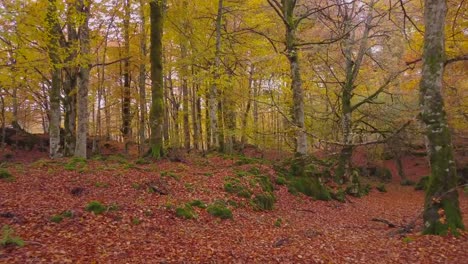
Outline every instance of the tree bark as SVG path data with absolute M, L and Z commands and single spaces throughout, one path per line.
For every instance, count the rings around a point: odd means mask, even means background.
M 125 148 L 124 147 L 125 154 L 128 154 L 129 148 L 129 143 L 131 135 L 131 123 L 130 102 L 131 98 L 130 83 L 130 61 L 129 57 L 130 53 L 130 38 L 129 34 L 130 18 L 130 0 L 124 0 L 124 17 L 123 21 L 124 41 L 124 55 L 126 59 L 124 60 L 123 75 L 124 82 L 123 89 L 122 112 L 122 126 L 121 130 Z
M 163 82 L 162 47 L 163 25 L 163 3 L 159 0 L 152 0 L 150 3 L 151 34 L 150 38 L 151 42 L 150 54 L 151 58 L 151 79 L 152 101 L 150 113 L 150 119 L 151 135 L 150 139 L 151 155 L 154 158 L 159 158 L 163 156 L 163 131 L 164 109 L 163 98 L 164 100 Z
M 89 78 L 90 66 L 89 62 L 90 48 L 89 24 L 90 5 L 89 1 L 84 0 L 80 0 L 77 2 L 78 14 L 82 21 L 79 27 L 80 56 L 82 57 L 83 61 L 80 66 L 78 77 L 77 115 L 77 122 L 78 126 L 77 131 L 75 151 L 74 157 L 87 158 L 87 145 L 88 123 L 88 94 Z
M 51 87 L 49 91 L 50 108 L 49 115 L 49 156 L 53 159 L 61 156 L 59 152 L 60 146 L 60 93 L 62 81 L 61 78 L 61 67 L 59 66 L 61 63 L 59 55 L 61 27 L 58 18 L 56 0 L 49 0 L 48 4 L 46 20 L 47 24 L 48 42 L 47 48 L 50 61 L 52 65 L 51 74 L 52 78 Z
M 146 116 L 147 115 L 146 110 L 146 59 L 147 55 L 146 34 L 146 18 L 144 10 L 144 0 L 140 0 L 140 29 L 141 33 L 140 42 L 140 54 L 139 77 L 139 101 L 140 115 L 139 146 L 139 152 L 140 156 L 144 154 L 145 148 L 146 147 L 145 140 Z
M 220 80 L 220 74 L 221 60 L 220 56 L 221 48 L 221 31 L 223 11 L 223 0 L 218 0 L 218 10 L 216 20 L 216 49 L 215 49 L 213 81 L 212 85 L 210 86 L 209 97 L 209 106 L 210 128 L 210 147 L 219 150 L 220 146 L 220 140 L 218 118 L 218 98 L 217 100 L 218 92 L 218 88 Z
M 423 217 L 425 226 L 424 233 L 429 234 L 444 235 L 450 232 L 458 235 L 458 229 L 464 229 L 458 198 L 457 183 L 457 177 L 450 132 L 447 120 L 442 94 L 444 66 L 445 60 L 445 20 L 447 12 L 447 3 L 443 0 L 425 0 L 424 18 L 425 24 L 422 75 L 420 83 L 420 96 L 421 118 L 425 126 L 425 132 L 428 142 L 428 155 L 430 159 L 431 171 L 429 185 L 426 191 L 425 206 Z

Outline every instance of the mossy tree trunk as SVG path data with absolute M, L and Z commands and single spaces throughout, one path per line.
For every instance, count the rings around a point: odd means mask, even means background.
M 420 94 L 421 118 L 425 126 L 425 132 L 428 142 L 428 155 L 430 159 L 431 174 L 426 192 L 425 205 L 423 217 L 425 226 L 424 233 L 429 234 L 443 235 L 451 232 L 456 234 L 458 229 L 464 228 L 458 200 L 457 183 L 457 177 L 450 132 L 444 107 L 443 98 L 441 94 L 445 59 L 445 19 L 447 12 L 447 1 L 435 0 L 425 0 L 425 7 L 424 14 L 425 26 L 422 76 L 420 84 Z
M 151 45 L 150 50 L 151 72 L 151 83 L 152 99 L 150 113 L 150 126 L 151 130 L 150 143 L 150 156 L 154 158 L 160 158 L 164 155 L 163 148 L 163 134 L 164 112 L 164 100 L 163 73 L 162 59 L 163 61 L 162 51 L 163 23 L 163 1 L 159 0 L 152 0 L 150 3 L 150 10 L 151 30 L 150 35 Z
M 76 157 L 87 158 L 87 145 L 88 123 L 88 90 L 89 86 L 90 64 L 89 64 L 90 48 L 89 19 L 90 13 L 90 5 L 89 1 L 83 0 L 79 0 L 77 3 L 78 14 L 80 18 L 79 33 L 80 55 L 82 60 L 79 71 L 78 76 L 77 113 L 77 124 L 76 143 L 74 156 Z
M 124 17 L 123 21 L 124 41 L 124 51 L 125 57 L 123 71 L 123 76 L 124 82 L 123 89 L 122 112 L 122 126 L 121 130 L 125 148 L 124 147 L 125 154 L 128 154 L 131 137 L 131 98 L 130 81 L 131 83 L 130 62 L 130 34 L 129 30 L 130 24 L 130 0 L 124 0 Z
M 296 17 L 295 12 L 297 5 L 297 0 L 282 0 L 281 2 L 274 0 L 268 0 L 269 4 L 281 18 L 285 27 L 285 46 L 286 50 L 285 54 L 289 62 L 290 69 L 291 87 L 293 98 L 293 108 L 291 109 L 293 114 L 293 123 L 295 127 L 295 152 L 297 156 L 306 155 L 308 150 L 308 146 L 307 137 L 305 129 L 304 99 L 298 51 L 297 46 L 298 46 L 298 42 L 296 34 L 301 20 L 305 19 L 308 16 Z
M 50 61 L 52 65 L 51 74 L 52 78 L 51 87 L 49 91 L 50 108 L 49 115 L 49 154 L 52 159 L 60 156 L 59 150 L 60 148 L 60 93 L 62 81 L 61 76 L 61 72 L 59 52 L 60 45 L 61 27 L 58 17 L 57 11 L 56 0 L 49 0 L 48 3 L 47 14 L 46 18 L 48 38 L 48 43 L 47 48 Z

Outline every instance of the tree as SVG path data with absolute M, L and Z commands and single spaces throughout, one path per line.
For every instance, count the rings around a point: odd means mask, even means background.
M 164 109 L 163 98 L 164 100 L 163 79 L 163 67 L 162 62 L 163 58 L 162 53 L 163 23 L 163 1 L 159 0 L 151 0 L 150 5 L 150 12 L 151 28 L 150 37 L 151 45 L 150 50 L 151 72 L 151 83 L 152 99 L 150 113 L 150 121 L 149 121 L 151 129 L 150 144 L 150 155 L 154 158 L 160 158 L 163 154 L 163 131 Z
M 445 48 L 445 20 L 447 12 L 447 2 L 438 0 L 425 0 L 424 15 L 425 31 L 424 35 L 423 62 L 420 86 L 420 98 L 421 112 L 420 116 L 425 126 L 425 134 L 428 142 L 427 149 L 431 167 L 431 173 L 428 187 L 426 191 L 425 205 L 423 217 L 425 226 L 424 233 L 442 235 L 450 232 L 457 234 L 459 229 L 464 229 L 458 198 L 457 183 L 457 176 L 450 133 L 441 91 L 443 84 L 444 65 L 446 61 Z

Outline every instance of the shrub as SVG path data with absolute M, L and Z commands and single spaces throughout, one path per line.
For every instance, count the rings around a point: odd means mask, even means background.
M 182 218 L 189 219 L 193 219 L 198 217 L 193 208 L 190 204 L 186 204 L 182 207 L 180 207 L 176 208 L 176 216 Z
M 87 212 L 92 212 L 97 215 L 100 214 L 104 213 L 107 209 L 106 206 L 105 206 L 98 201 L 90 201 L 85 208 Z
M 63 220 L 63 216 L 61 215 L 53 215 L 50 219 L 50 221 L 55 223 L 59 223 Z
M 341 189 L 338 189 L 334 194 L 332 191 L 331 195 L 332 199 L 336 200 L 340 202 L 345 202 L 346 196 L 346 194 L 344 190 L 340 188 Z
M 376 177 L 381 180 L 387 182 L 391 181 L 392 177 L 392 175 L 391 171 L 387 168 L 383 167 L 380 167 L 376 169 Z
M 400 184 L 400 185 L 405 186 L 412 186 L 416 184 L 414 181 L 407 179 L 405 179 L 401 181 Z
M 232 211 L 228 208 L 226 206 L 224 203 L 225 202 L 218 202 L 220 201 L 216 202 L 207 207 L 207 212 L 212 215 L 216 217 L 218 217 L 222 219 L 231 219 L 233 218 Z
M 255 195 L 252 201 L 254 208 L 254 209 L 259 210 L 265 211 L 266 210 L 273 210 L 275 199 L 274 195 L 270 193 L 264 193 Z
M 24 246 L 25 243 L 24 242 L 20 237 L 14 236 L 14 231 L 10 226 L 6 225 L 5 224 L 2 228 L 2 236 L 0 240 L 0 245 L 3 247 L 12 246 L 16 246 L 20 247 Z
M 429 182 L 429 176 L 425 176 L 423 177 L 419 180 L 415 186 L 414 190 L 426 190 L 427 186 Z
M 386 187 L 384 184 L 378 184 L 380 185 L 376 186 L 376 189 L 380 192 L 387 192 Z

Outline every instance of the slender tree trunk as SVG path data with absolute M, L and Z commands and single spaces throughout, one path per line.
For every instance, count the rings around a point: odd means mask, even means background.
M 140 55 L 139 78 L 139 92 L 140 114 L 140 119 L 139 142 L 139 152 L 140 156 L 144 154 L 146 146 L 145 145 L 145 141 L 146 115 L 147 117 L 146 108 L 146 60 L 147 56 L 146 33 L 146 18 L 144 10 L 145 5 L 144 0 L 140 0 L 140 29 L 141 33 L 140 44 Z
M 2 127 L 1 133 L 0 150 L 3 150 L 5 146 L 6 134 L 6 126 L 5 101 L 3 95 L 1 95 L 1 90 L 0 88 L 0 92 L 1 114 L 1 129 Z
M 151 0 L 150 3 L 151 17 L 150 15 L 151 23 L 151 44 L 150 53 L 151 61 L 152 101 L 150 115 L 151 138 L 150 136 L 151 157 L 160 158 L 163 154 L 163 137 L 164 105 L 163 76 L 162 53 L 163 19 L 163 5 L 162 1 L 156 0 Z
M 199 120 L 200 116 L 198 110 L 198 102 L 197 85 L 194 80 L 194 82 L 192 82 L 192 93 L 191 110 L 192 124 L 194 131 L 193 141 L 194 143 L 194 147 L 197 151 L 201 149 L 200 145 L 201 141 L 200 138 L 200 133 Z M 192 75 L 194 75 L 193 66 L 192 68 Z
M 75 152 L 74 156 L 83 158 L 87 158 L 87 145 L 88 123 L 88 97 L 89 75 L 90 69 L 89 62 L 90 46 L 89 25 L 90 3 L 85 0 L 80 0 L 77 2 L 78 6 L 78 14 L 83 18 L 79 28 L 80 56 L 82 57 L 83 61 L 80 66 L 78 77 L 78 85 L 77 108 L 78 106 L 77 117 L 78 127 L 77 131 Z
M 47 20 L 48 46 L 47 44 L 49 58 L 52 64 L 51 74 L 52 78 L 51 87 L 49 91 L 50 108 L 49 115 L 49 156 L 53 159 L 61 156 L 59 152 L 60 146 L 60 93 L 62 81 L 61 78 L 61 69 L 59 65 L 61 64 L 59 56 L 60 41 L 59 40 L 61 32 L 60 23 L 58 19 L 56 0 L 49 0 L 48 4 L 46 22 Z
M 124 0 L 124 18 L 123 22 L 124 32 L 124 56 L 127 58 L 124 60 L 123 75 L 124 82 L 123 89 L 122 114 L 122 130 L 121 130 L 125 148 L 125 154 L 128 154 L 129 148 L 129 143 L 131 135 L 131 129 L 130 125 L 131 123 L 130 102 L 131 98 L 130 83 L 130 61 L 129 57 L 130 53 L 130 38 L 129 34 L 130 18 L 130 0 Z
M 182 87 L 182 94 L 183 120 L 184 142 L 184 146 L 186 150 L 189 150 L 191 146 L 189 115 L 189 90 L 188 83 L 189 67 L 187 62 L 188 52 L 187 53 L 188 45 L 187 37 L 180 33 L 180 40 L 181 60 L 184 61 L 181 67 Z M 188 10 L 188 1 L 184 0 L 182 4 L 183 4 L 184 10 L 182 26 L 184 32 L 190 32 L 190 25 L 187 17 L 186 17 Z
M 209 97 L 209 102 L 210 130 L 210 145 L 211 147 L 219 150 L 220 146 L 220 140 L 218 118 L 218 98 L 217 100 L 220 78 L 220 74 L 221 60 L 220 56 L 221 48 L 221 31 L 223 11 L 223 0 L 218 0 L 218 11 L 216 21 L 216 48 L 215 52 L 214 65 L 213 82 L 210 88 Z
M 247 102 L 246 109 L 242 118 L 242 128 L 241 145 L 241 149 L 244 149 L 244 147 L 247 142 L 247 124 L 252 102 L 252 91 L 254 84 L 253 73 L 254 75 L 254 66 L 250 65 L 249 75 L 248 86 L 248 97 Z
M 452 143 L 441 91 L 443 84 L 443 78 L 445 58 L 445 20 L 447 12 L 447 2 L 439 0 L 425 0 L 424 18 L 425 24 L 422 73 L 420 87 L 421 118 L 425 126 L 425 133 L 428 140 L 428 156 L 430 157 L 431 173 L 428 187 L 426 191 L 425 207 L 423 216 L 425 229 L 423 233 L 442 235 L 451 232 L 458 235 L 458 229 L 464 229 L 458 198 L 458 192 L 456 188 L 458 179 L 454 160 Z

